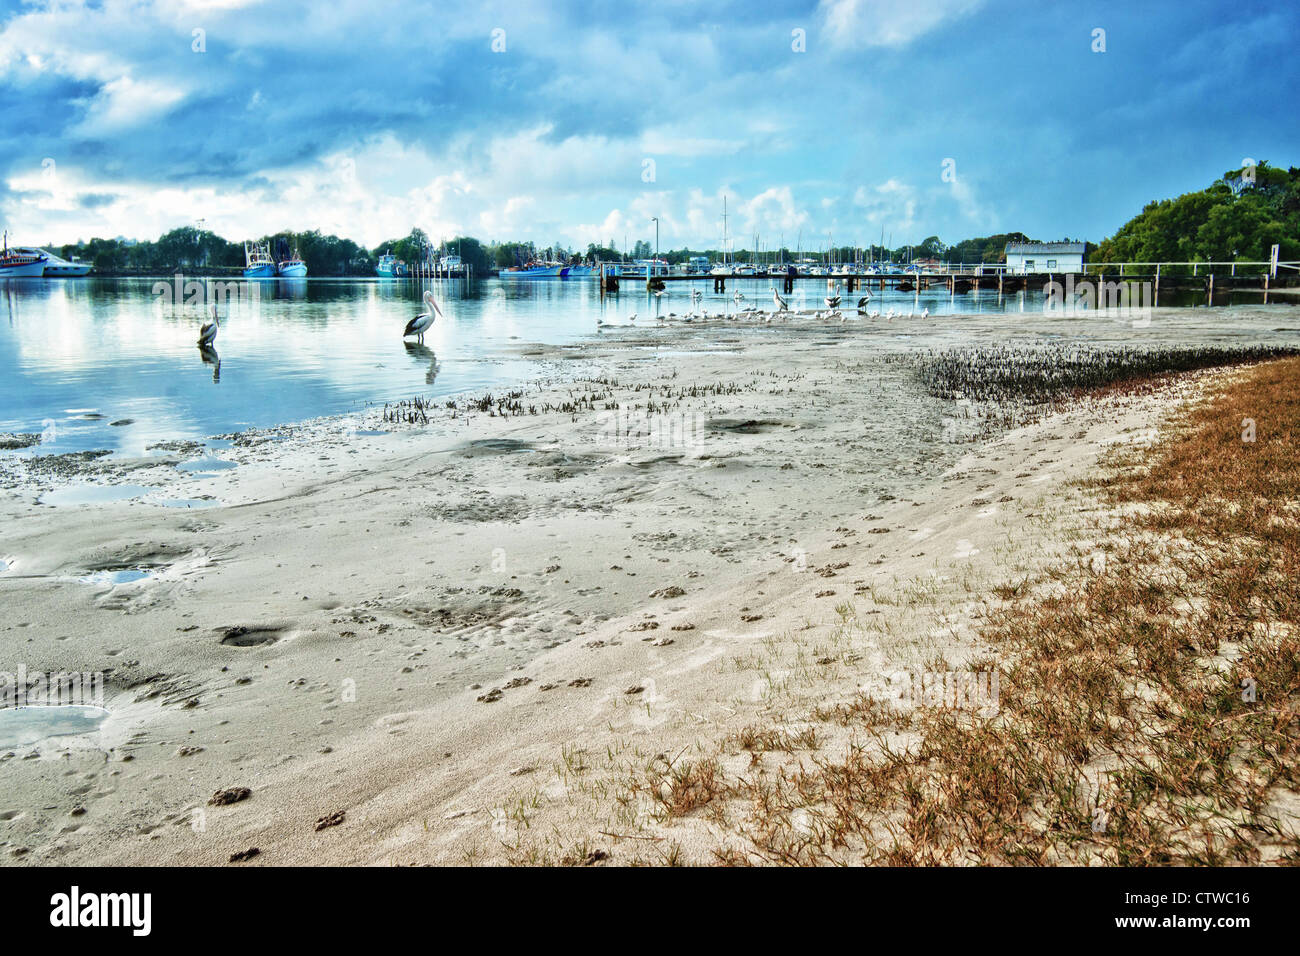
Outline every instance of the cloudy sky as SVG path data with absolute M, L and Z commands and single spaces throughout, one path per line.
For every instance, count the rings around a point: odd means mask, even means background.
M 232 240 L 287 229 L 321 228 L 371 245 L 419 226 L 436 238 L 464 232 L 488 240 L 524 239 L 573 245 L 654 237 L 651 217 L 660 217 L 662 247 L 718 245 L 725 194 L 738 247 L 757 231 L 764 246 L 878 242 L 882 230 L 895 246 L 937 233 L 946 241 L 1018 229 L 1040 238 L 1102 239 L 1149 201 L 1201 187 L 1247 158 L 1299 165 L 1300 3 L 1190 0 L 1105 3 L 972 0 L 822 0 L 818 2 L 530 2 L 450 4 L 228 0 L 0 0 L 0 218 L 17 243 L 43 243 L 122 235 L 146 238 L 197 221 Z

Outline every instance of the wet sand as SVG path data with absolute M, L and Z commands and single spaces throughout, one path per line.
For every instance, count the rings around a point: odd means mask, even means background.
M 1115 442 L 1149 441 L 1158 425 L 1212 373 L 1197 373 L 1153 394 L 1079 404 L 992 436 L 979 427 L 978 410 L 926 395 L 905 356 L 919 349 L 990 342 L 1296 342 L 1300 320 L 1285 308 L 1159 311 L 1150 326 L 1103 319 L 985 316 L 909 322 L 797 320 L 764 328 L 727 321 L 604 330 L 580 347 L 518 346 L 538 367 L 536 380 L 487 404 L 463 395 L 450 407 L 387 409 L 234 436 L 210 454 L 237 466 L 178 469 L 203 452 L 184 444 L 153 458 L 6 459 L 0 485 L 3 671 L 104 671 L 107 718 L 96 735 L 54 737 L 0 752 L 0 852 L 5 862 L 221 864 L 254 846 L 253 864 L 505 862 L 570 852 L 592 834 L 622 832 L 610 795 L 630 765 L 717 738 L 799 700 L 841 698 L 941 654 L 951 662 L 970 656 L 969 621 L 991 585 L 1069 545 L 1075 479 Z M 880 616 L 872 638 L 859 648 L 836 645 L 845 614 Z M 707 859 L 708 827 L 691 824 L 677 834 L 687 850 Z M 83 482 L 132 496 L 74 504 Z M 780 648 L 805 642 L 813 665 L 791 665 Z M 214 792 L 242 786 L 246 799 L 210 806 Z M 642 852 L 629 840 L 615 854 L 624 862 Z

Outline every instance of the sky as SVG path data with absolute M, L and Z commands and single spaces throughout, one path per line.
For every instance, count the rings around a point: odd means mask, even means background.
M 1130 0 L 1116 3 L 970 0 L 821 0 L 817 2 L 530 2 L 455 4 L 225 0 L 0 0 L 0 219 L 15 244 L 61 243 L 100 237 L 154 238 L 171 228 L 199 224 L 234 241 L 284 230 L 322 229 L 373 246 L 419 227 L 436 240 L 459 234 L 578 247 L 653 239 L 657 216 L 661 249 L 720 245 L 724 196 L 734 248 L 796 246 L 907 244 L 936 234 L 946 243 L 1018 229 L 1036 238 L 1101 240 L 1154 200 L 1201 188 L 1248 159 L 1300 166 L 1299 2 Z

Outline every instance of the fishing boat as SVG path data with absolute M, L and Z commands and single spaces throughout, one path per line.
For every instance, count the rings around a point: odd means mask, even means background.
M 44 275 L 47 256 L 38 250 L 26 249 L 9 249 L 7 242 L 7 231 L 4 235 L 3 251 L 0 255 L 0 278 L 38 278 Z
M 407 269 L 404 263 L 398 260 L 390 253 L 385 253 L 379 257 L 376 269 L 376 275 L 381 278 L 391 278 L 406 277 Z
M 266 245 L 245 241 L 246 265 L 242 275 L 246 278 L 274 278 L 276 274 L 276 263 L 272 258 Z
M 563 271 L 565 267 L 557 263 L 543 263 L 533 261 L 523 265 L 504 269 L 499 272 L 500 278 L 513 280 L 563 278 Z
M 296 250 L 291 250 L 288 240 L 281 236 L 276 243 L 277 274 L 284 278 L 305 278 L 307 274 L 307 268 L 305 262 L 301 259 Z

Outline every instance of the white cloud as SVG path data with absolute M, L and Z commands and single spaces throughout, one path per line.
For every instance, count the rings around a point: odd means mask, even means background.
M 818 9 L 823 35 L 833 48 L 858 49 L 870 47 L 903 47 L 939 26 L 972 13 L 983 4 L 983 0 L 821 0 Z

